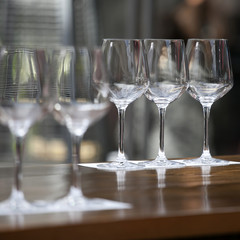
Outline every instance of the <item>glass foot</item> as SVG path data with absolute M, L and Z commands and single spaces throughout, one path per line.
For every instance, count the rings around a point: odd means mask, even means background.
M 73 187 L 71 187 L 69 192 L 68 195 L 58 200 L 48 207 L 51 212 L 61 212 L 82 211 L 96 211 L 103 210 L 116 209 L 120 209 L 131 208 L 131 205 L 127 203 L 118 202 L 104 199 L 96 198 L 91 199 L 84 197 L 81 190 L 77 188 Z
M 98 164 L 97 167 L 100 169 L 112 171 L 124 170 L 129 171 L 134 170 L 138 170 L 143 169 L 143 166 L 127 161 L 113 161 L 115 162 L 107 163 Z
M 97 198 L 89 199 L 83 196 L 82 191 L 72 186 L 68 194 L 68 195 L 56 201 L 50 202 L 42 201 L 38 201 L 31 203 L 27 202 L 24 198 L 24 195 L 20 192 L 13 190 L 10 198 L 0 203 L 0 215 L 12 215 L 39 214 L 55 212 L 62 212 L 85 211 L 96 211 L 100 210 L 123 209 L 128 209 L 132 207 L 131 204 L 120 202 L 103 199 Z
M 230 162 L 225 160 L 214 158 L 210 156 L 206 156 L 202 155 L 201 157 L 195 159 L 185 160 L 184 159 L 184 163 L 188 166 L 206 166 L 204 165 L 211 166 L 220 166 L 229 165 Z
M 9 198 L 6 200 L 0 203 L 0 215 L 8 215 L 25 213 L 27 214 L 36 212 L 33 210 L 35 210 L 34 206 L 26 200 L 25 201 L 24 195 L 23 193 L 13 189 Z
M 142 165 L 146 168 L 167 168 L 165 169 L 170 168 L 180 168 L 186 166 L 184 163 L 177 162 L 172 160 L 169 160 L 165 158 L 166 159 L 161 159 L 157 157 L 155 160 L 143 162 L 138 164 L 141 165 L 142 167 Z
M 53 203 L 52 207 L 51 205 L 52 210 L 57 211 L 64 211 L 72 209 L 72 208 L 77 209 L 84 209 L 86 205 L 86 199 L 83 195 L 81 190 L 77 188 L 73 187 L 71 187 L 69 193 L 64 197 L 60 199 Z

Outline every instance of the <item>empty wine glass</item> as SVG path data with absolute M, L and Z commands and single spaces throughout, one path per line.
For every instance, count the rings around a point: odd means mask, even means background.
M 81 188 L 78 184 L 78 165 L 80 162 L 80 144 L 83 137 L 89 126 L 104 116 L 109 108 L 108 93 L 108 80 L 102 55 L 102 50 L 98 48 L 94 49 L 82 48 L 75 48 L 67 47 L 56 49 L 48 50 L 50 55 L 50 85 L 49 90 L 51 94 L 49 104 L 54 106 L 54 116 L 60 123 L 66 125 L 71 135 L 72 141 L 72 180 L 70 190 L 67 196 L 57 201 L 54 205 L 62 208 L 67 207 L 82 208 L 86 202 L 86 198 L 83 196 Z
M 164 149 L 164 121 L 166 109 L 169 104 L 176 99 L 180 97 L 187 87 L 187 73 L 185 61 L 185 46 L 183 40 L 153 39 L 145 39 L 144 42 L 146 50 L 147 57 L 149 70 L 149 80 L 150 80 L 148 89 L 145 94 L 148 99 L 154 102 L 157 106 L 159 111 L 160 123 L 160 142 L 158 154 L 155 160 L 149 161 L 142 163 L 147 167 L 163 167 L 170 168 L 181 167 L 185 165 L 185 164 L 179 162 L 173 161 L 168 160 L 165 154 Z
M 204 118 L 204 136 L 203 153 L 199 158 L 185 161 L 186 164 L 191 165 L 225 165 L 229 163 L 228 161 L 217 159 L 212 157 L 209 150 L 208 133 L 208 124 L 211 106 L 217 100 L 225 95 L 233 86 L 233 76 L 229 50 L 227 40 L 223 39 L 189 39 L 187 43 L 186 52 L 188 61 L 189 75 L 189 87 L 188 91 L 192 97 L 200 102 L 203 108 Z
M 22 189 L 22 167 L 23 155 L 24 139 L 29 129 L 34 122 L 40 119 L 44 112 L 42 107 L 43 97 L 41 89 L 39 66 L 37 55 L 38 51 L 34 49 L 22 47 L 14 47 L 4 46 L 0 48 L 0 122 L 8 126 L 15 139 L 16 144 L 14 180 L 10 197 L 5 201 L 0 204 L 0 212 L 3 213 L 7 211 L 9 212 L 30 212 L 33 210 L 33 206 L 27 201 L 25 199 Z
M 127 160 L 124 153 L 124 128 L 125 112 L 128 105 L 141 96 L 146 90 L 148 83 L 146 62 L 144 48 L 143 40 L 125 39 L 104 39 L 102 47 L 106 61 L 108 73 L 109 73 L 110 81 L 109 87 L 110 101 L 116 105 L 118 112 L 119 135 L 118 146 L 118 155 L 115 161 L 111 162 L 112 163 L 100 164 L 98 166 L 99 168 L 108 169 L 123 169 L 128 170 L 141 168 L 136 164 L 132 163 Z

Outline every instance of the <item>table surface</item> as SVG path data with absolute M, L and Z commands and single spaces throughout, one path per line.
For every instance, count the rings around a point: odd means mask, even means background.
M 117 173 L 79 166 L 81 175 L 79 177 L 84 195 L 89 198 L 100 198 L 128 203 L 133 207 L 126 209 L 120 209 L 95 211 L 44 213 L 44 214 L 0 216 L 0 239 L 32 239 L 52 239 L 105 239 L 155 239 L 195 237 L 218 235 L 240 235 L 240 164 L 225 166 L 213 167 L 209 169 L 198 167 L 187 167 L 176 169 L 168 169 L 164 172 L 160 170 L 144 170 L 127 172 L 121 178 L 117 178 Z M 27 200 L 32 201 L 41 199 L 46 200 L 52 200 L 63 197 L 69 190 L 70 168 L 68 164 L 49 164 L 47 165 L 28 165 L 24 167 L 23 189 Z M 0 167 L 0 200 L 6 199 L 10 193 L 12 180 L 12 167 L 4 165 Z M 228 160 L 240 162 L 240 155 L 221 157 Z M 204 174 L 208 169 L 211 174 Z

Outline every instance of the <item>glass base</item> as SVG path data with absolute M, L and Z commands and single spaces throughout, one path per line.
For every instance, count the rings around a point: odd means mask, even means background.
M 23 213 L 24 215 L 25 213 L 27 214 L 36 212 L 36 208 L 30 203 L 26 200 L 25 200 L 23 192 L 18 191 L 15 189 L 13 189 L 9 198 L 6 200 L 0 203 L 0 215 L 6 215 L 19 214 Z
M 187 160 L 184 160 L 184 163 L 188 166 L 220 166 L 229 165 L 230 162 L 229 161 L 220 159 L 214 158 L 209 154 L 207 153 L 203 153 L 199 158 Z
M 55 202 L 54 203 L 51 207 L 55 210 L 60 210 L 68 208 L 68 209 L 75 208 L 75 209 L 78 208 L 82 209 L 83 208 L 86 206 L 86 200 L 87 200 L 83 195 L 81 190 L 77 188 L 73 187 L 71 187 L 68 194 L 64 197 L 60 199 Z
M 131 205 L 126 203 L 118 202 L 104 199 L 96 198 L 91 199 L 84 197 L 81 190 L 77 188 L 73 187 L 71 187 L 69 192 L 68 195 L 58 200 L 48 207 L 53 212 L 62 212 L 83 211 L 98 211 L 102 210 L 119 209 L 131 208 Z
M 140 170 L 144 167 L 138 164 L 133 163 L 126 160 L 124 161 L 116 161 L 109 163 L 105 163 L 99 164 L 97 165 L 98 169 L 113 171 L 123 170 L 127 171 L 136 170 Z
M 165 169 L 170 168 L 180 168 L 186 166 L 184 163 L 177 162 L 172 160 L 168 160 L 167 158 L 163 158 L 157 157 L 155 160 L 143 162 L 138 164 L 141 165 L 142 167 L 142 165 L 146 168 L 167 168 Z
M 38 201 L 30 203 L 24 199 L 24 194 L 13 189 L 11 196 L 6 200 L 0 203 L 0 215 L 16 215 L 39 214 L 55 212 L 63 212 L 86 211 L 97 211 L 101 210 L 124 209 L 128 209 L 132 207 L 131 204 L 120 202 L 103 199 L 97 198 L 89 199 L 83 196 L 81 190 L 74 187 L 71 187 L 70 191 L 69 191 L 68 195 L 56 201 L 51 202 L 43 201 Z

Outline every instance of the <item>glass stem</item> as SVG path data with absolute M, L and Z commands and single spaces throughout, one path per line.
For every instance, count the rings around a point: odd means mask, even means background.
M 24 144 L 23 137 L 16 136 L 15 138 L 16 144 L 16 148 L 15 165 L 14 180 L 13 191 L 20 194 L 19 195 L 23 194 L 22 193 L 22 162 L 23 156 Z
M 125 115 L 126 107 L 118 107 L 118 121 L 119 131 L 118 150 L 118 158 L 121 162 L 125 161 L 124 147 L 123 143 L 124 145 L 124 129 Z
M 160 107 L 158 108 L 159 112 L 160 126 L 160 132 L 159 147 L 158 156 L 161 158 L 167 158 L 165 157 L 164 146 L 164 122 L 165 118 L 166 108 Z
M 74 134 L 71 134 L 72 142 L 72 178 L 71 187 L 78 188 L 78 181 L 77 177 L 78 173 L 78 165 L 80 162 L 80 147 L 81 141 L 83 136 L 78 136 Z
M 203 154 L 207 154 L 208 155 L 210 154 L 209 149 L 209 120 L 210 112 L 210 108 L 209 106 L 205 106 L 203 107 L 204 121 L 204 137 L 203 150 Z

